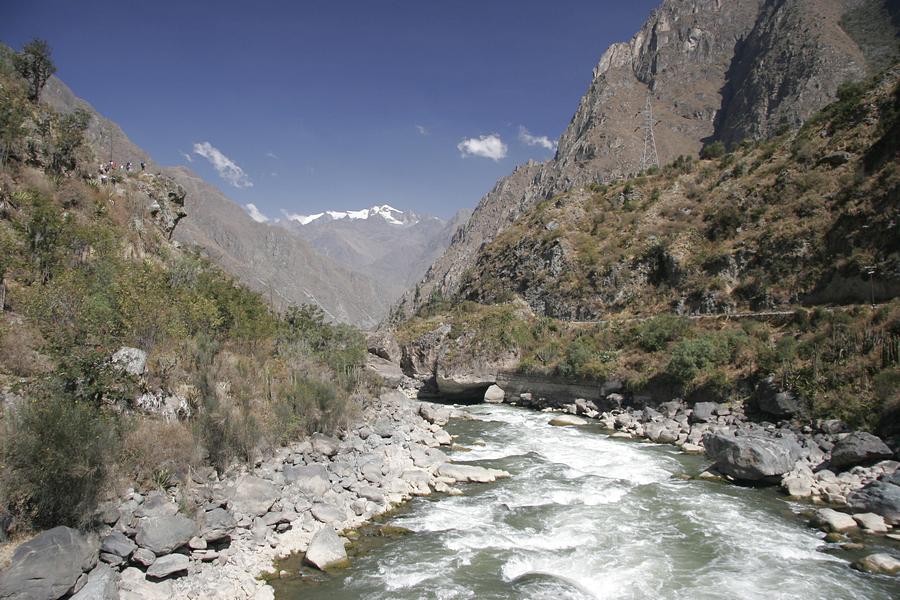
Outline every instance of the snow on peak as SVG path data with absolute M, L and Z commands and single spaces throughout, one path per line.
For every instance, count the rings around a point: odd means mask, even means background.
M 310 215 L 292 214 L 286 214 L 288 220 L 294 221 L 302 225 L 306 225 L 327 216 L 332 220 L 341 220 L 345 219 L 354 220 L 365 220 L 378 215 L 390 224 L 402 225 L 410 222 L 402 220 L 404 216 L 404 212 L 385 204 L 364 209 L 359 210 L 341 211 L 327 211 Z

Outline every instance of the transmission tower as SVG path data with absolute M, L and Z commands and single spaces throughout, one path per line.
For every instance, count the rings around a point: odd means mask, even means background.
M 644 121 L 644 142 L 639 171 L 643 171 L 652 166 L 660 167 L 659 162 L 654 133 L 653 129 L 654 125 L 652 110 L 652 94 L 648 91 L 645 107 L 643 111 Z

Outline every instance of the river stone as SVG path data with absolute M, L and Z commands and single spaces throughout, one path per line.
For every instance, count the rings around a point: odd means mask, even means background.
M 706 433 L 702 440 L 708 457 L 715 461 L 716 470 L 739 480 L 763 482 L 771 481 L 792 470 L 796 462 L 801 457 L 801 448 L 794 439 L 773 437 L 758 433 L 744 433 L 737 435 L 722 433 Z
M 119 594 L 117 582 L 118 577 L 116 571 L 106 565 L 101 563 L 96 566 L 96 568 L 89 573 L 86 584 L 68 600 L 119 600 Z
M 438 475 L 451 478 L 459 482 L 470 482 L 487 483 L 494 482 L 497 478 L 508 477 L 508 473 L 504 471 L 485 468 L 473 465 L 469 465 L 446 463 L 438 466 Z
M 446 407 L 439 406 L 434 404 L 424 403 L 419 406 L 419 413 L 424 419 L 430 423 L 442 426 L 448 423 L 450 418 L 450 410 Z
M 384 495 L 380 489 L 372 486 L 362 486 L 358 488 L 357 493 L 360 497 L 373 502 L 380 503 L 384 502 Z
M 180 554 L 170 554 L 158 558 L 147 570 L 147 576 L 150 577 L 160 579 L 179 572 L 187 571 L 189 564 L 189 560 L 187 556 Z
M 235 512 L 251 516 L 260 516 L 266 513 L 278 497 L 278 490 L 271 482 L 252 475 L 243 475 L 237 481 L 230 494 L 229 501 L 230 508 Z
M 173 587 L 171 581 L 152 582 L 147 580 L 144 573 L 136 567 L 130 567 L 123 570 L 119 578 L 120 600 L 172 600 L 175 596 Z
M 81 576 L 97 564 L 99 553 L 99 541 L 96 537 L 85 535 L 71 528 L 60 526 L 43 532 L 18 547 L 13 554 L 9 567 L 0 574 L 0 597 L 4 600 L 54 600 L 61 597 L 71 590 Z
M 855 510 L 875 513 L 883 516 L 886 522 L 892 525 L 900 525 L 900 486 L 879 480 L 870 483 L 861 488 L 850 493 L 847 498 L 848 506 Z
M 855 465 L 871 463 L 884 459 L 889 459 L 893 457 L 893 453 L 887 445 L 878 437 L 866 432 L 853 432 L 837 442 L 832 450 L 831 457 L 831 466 L 838 470 L 844 470 Z
M 346 517 L 345 511 L 333 505 L 321 503 L 317 503 L 312 506 L 311 513 L 316 519 L 326 524 L 329 524 L 337 522 L 342 522 Z
M 816 511 L 816 512 L 811 522 L 827 532 L 843 532 L 857 527 L 857 523 L 851 515 L 828 508 L 824 508 Z
M 131 562 L 145 566 L 151 566 L 156 559 L 156 555 L 151 551 L 145 548 L 139 548 L 131 555 Z
M 860 527 L 866 531 L 872 533 L 886 533 L 890 530 L 883 517 L 873 513 L 861 513 L 853 515 L 853 519 L 857 522 Z
M 326 526 L 318 531 L 311 540 L 304 557 L 306 562 L 319 569 L 324 570 L 329 568 L 346 566 L 349 562 L 343 542 L 331 527 Z
M 185 545 L 197 532 L 197 526 L 190 518 L 180 515 L 147 518 L 142 520 L 137 530 L 135 540 L 140 547 L 148 549 L 158 556 L 168 554 Z
M 314 433 L 310 439 L 313 451 L 328 457 L 331 457 L 337 454 L 340 444 L 338 440 L 330 436 L 320 433 Z
M 491 384 L 484 393 L 484 403 L 499 404 L 503 403 L 505 396 L 504 390 L 495 384 Z
M 215 542 L 229 537 L 236 526 L 237 522 L 232 513 L 220 507 L 203 513 L 200 518 L 200 526 L 199 535 L 208 542 Z
M 867 556 L 861 559 L 854 564 L 856 568 L 867 573 L 880 574 L 893 574 L 900 573 L 900 561 L 887 553 L 875 553 Z
M 580 417 L 573 415 L 563 414 L 550 419 L 549 424 L 555 426 L 570 426 L 583 425 L 588 424 L 586 420 Z
M 285 466 L 283 472 L 286 482 L 291 483 L 295 483 L 299 489 L 303 492 L 317 496 L 323 495 L 330 487 L 330 483 L 328 473 L 324 465 L 318 464 L 304 466 Z
M 717 404 L 713 402 L 698 402 L 693 405 L 690 420 L 692 423 L 703 422 L 709 422 L 715 420 L 714 414 L 717 408 Z
M 122 533 L 117 531 L 114 531 L 102 540 L 100 550 L 101 552 L 111 554 L 123 558 L 128 558 L 138 546 L 133 541 Z
M 794 473 L 784 477 L 782 481 L 782 486 L 788 495 L 793 497 L 804 498 L 812 495 L 812 490 L 813 478 L 805 474 L 800 474 Z

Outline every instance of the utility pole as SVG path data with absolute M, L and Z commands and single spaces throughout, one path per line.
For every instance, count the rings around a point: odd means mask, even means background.
M 659 162 L 654 133 L 653 129 L 654 125 L 652 110 L 652 93 L 648 90 L 645 107 L 643 111 L 644 121 L 644 141 L 639 170 L 644 171 L 652 166 L 659 168 Z

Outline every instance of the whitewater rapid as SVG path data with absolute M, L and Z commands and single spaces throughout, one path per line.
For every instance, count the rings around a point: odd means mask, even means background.
M 306 598 L 437 599 L 466 598 L 488 599 L 513 598 L 543 599 L 578 598 L 627 599 L 888 599 L 900 597 L 900 585 L 895 578 L 866 575 L 852 570 L 841 552 L 823 552 L 822 534 L 806 526 L 798 514 L 809 506 L 785 501 L 772 491 L 686 478 L 704 468 L 703 458 L 681 455 L 675 447 L 612 439 L 598 427 L 552 427 L 548 415 L 507 406 L 481 405 L 465 408 L 473 418 L 454 422 L 448 429 L 459 435 L 458 443 L 471 451 L 454 451 L 453 459 L 508 470 L 513 476 L 493 484 L 466 486 L 464 495 L 420 498 L 388 523 L 410 529 L 413 533 L 388 540 L 353 560 L 353 565 L 322 582 L 278 594 L 279 600 Z

